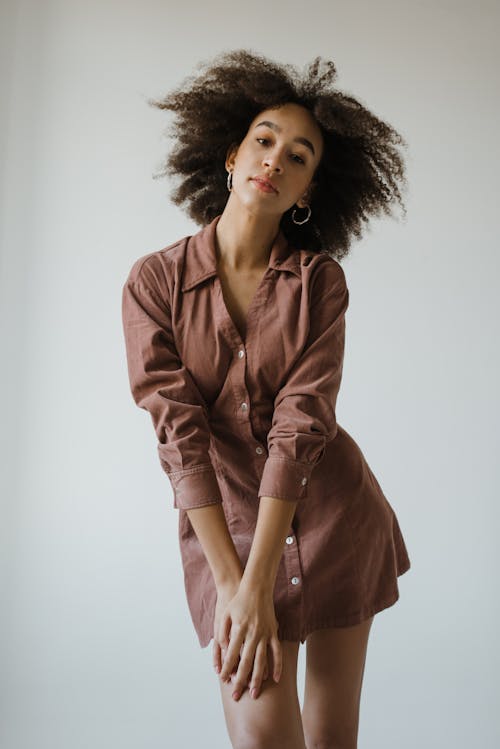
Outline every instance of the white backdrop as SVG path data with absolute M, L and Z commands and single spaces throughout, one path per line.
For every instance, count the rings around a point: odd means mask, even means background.
M 356 438 L 397 514 L 413 566 L 400 580 L 400 601 L 376 617 L 370 638 L 361 705 L 359 749 L 499 747 L 498 698 L 498 363 L 498 181 L 499 159 L 498 34 L 500 11 L 498 2 L 425 0 L 269 2 L 233 3 L 3 0 L 1 28 L 1 179 L 2 483 L 1 744 L 4 749 L 89 749 L 230 748 L 210 649 L 200 650 L 185 600 L 177 534 L 177 516 L 167 476 L 161 471 L 150 416 L 135 406 L 129 390 L 121 325 L 121 288 L 133 260 L 197 230 L 197 226 L 168 201 L 169 182 L 152 179 L 169 147 L 164 131 L 171 116 L 146 105 L 192 72 L 196 63 L 220 51 L 242 47 L 301 66 L 319 54 L 336 61 L 339 85 L 396 127 L 409 140 L 407 222 L 379 218 L 343 262 L 350 290 L 344 375 L 337 420 Z M 302 700 L 305 647 L 299 655 L 299 692 Z

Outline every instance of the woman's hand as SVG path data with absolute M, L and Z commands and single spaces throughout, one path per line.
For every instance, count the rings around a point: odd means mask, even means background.
M 252 588 L 241 585 L 231 597 L 231 591 L 218 598 L 214 627 L 214 653 L 218 662 L 218 647 L 222 652 L 223 663 L 220 678 L 224 681 L 228 680 L 235 671 L 233 697 L 237 701 L 250 681 L 250 695 L 255 698 L 259 695 L 262 682 L 267 678 L 267 649 L 269 644 L 272 652 L 274 681 L 278 682 L 281 675 L 282 661 L 281 645 L 277 635 L 278 623 L 275 615 L 272 592 L 268 589 Z
M 223 664 L 226 651 L 222 649 L 221 643 L 218 638 L 221 627 L 221 619 L 227 605 L 237 592 L 239 585 L 238 583 L 217 588 L 217 598 L 215 610 L 214 621 L 213 652 L 213 663 L 216 673 L 220 674 Z
M 220 630 L 220 624 L 222 617 L 227 605 L 237 592 L 238 588 L 238 584 L 232 586 L 228 586 L 218 589 L 217 594 L 217 598 L 214 621 L 213 665 L 217 674 L 220 674 L 225 659 L 226 649 L 223 649 L 218 639 L 218 633 Z M 234 667 L 231 672 L 230 679 L 234 680 L 238 668 Z M 267 660 L 263 679 L 266 680 L 268 676 Z

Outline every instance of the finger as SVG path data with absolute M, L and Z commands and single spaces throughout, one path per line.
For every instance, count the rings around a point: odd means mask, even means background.
M 226 652 L 220 675 L 223 680 L 229 680 L 233 667 L 237 664 L 241 643 L 241 639 L 243 639 L 243 634 L 237 628 L 235 632 L 235 626 L 233 625 L 229 642 L 229 645 Z
M 233 683 L 235 682 L 237 673 L 241 659 L 242 654 L 245 643 L 243 643 L 240 649 L 239 656 L 235 665 L 232 670 L 231 675 L 231 680 Z M 245 684 L 247 687 L 250 682 L 251 674 L 249 674 Z
M 240 661 L 241 655 L 241 653 L 243 646 L 240 648 L 240 652 L 236 660 L 236 662 L 233 666 L 231 670 L 230 678 L 233 683 L 236 677 L 236 676 Z
M 222 680 L 227 682 L 228 678 L 227 668 L 224 672 L 224 666 L 230 641 L 231 620 L 229 616 L 225 616 L 220 623 L 218 640 L 219 640 L 221 651 L 221 669 L 219 673 Z
M 231 619 L 228 614 L 221 619 L 219 627 L 218 638 L 217 638 L 220 644 L 223 651 L 226 651 L 229 645 L 231 633 Z
M 249 639 L 245 641 L 243 650 L 235 679 L 233 681 L 233 699 L 238 700 L 245 688 L 254 663 L 255 652 L 257 643 L 254 641 Z
M 262 683 L 264 676 L 265 667 L 267 655 L 267 639 L 263 639 L 258 644 L 256 649 L 252 676 L 250 686 L 250 696 L 255 699 L 257 698 L 260 692 Z
M 221 659 L 221 649 L 220 644 L 214 636 L 213 653 L 213 664 L 215 672 L 218 673 L 220 672 L 222 666 Z
M 270 643 L 271 648 L 273 657 L 273 677 L 275 682 L 278 683 L 281 676 L 282 670 L 282 650 L 280 642 L 277 636 L 273 635 L 271 638 Z

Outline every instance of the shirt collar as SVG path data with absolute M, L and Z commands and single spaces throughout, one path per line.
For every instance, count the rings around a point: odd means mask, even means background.
M 216 224 L 222 215 L 218 215 L 197 233 L 189 237 L 185 253 L 184 270 L 182 289 L 183 292 L 192 288 L 209 277 L 217 274 L 215 239 Z M 301 275 L 299 253 L 292 249 L 281 228 L 276 236 L 271 249 L 268 267 L 280 271 L 289 271 L 296 274 L 300 279 Z

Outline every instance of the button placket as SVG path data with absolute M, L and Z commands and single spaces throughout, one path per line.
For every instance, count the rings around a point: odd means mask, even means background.
M 240 400 L 238 408 L 239 412 L 249 415 L 250 399 L 245 382 L 245 365 L 244 360 L 246 353 L 245 344 L 241 343 L 236 353 L 237 358 L 243 366 L 241 368 L 235 364 L 235 372 L 237 381 L 233 384 L 237 386 L 233 389 Z M 248 432 L 250 443 L 256 441 L 254 435 L 250 418 L 246 418 L 241 424 L 242 428 Z M 255 448 L 256 455 L 266 455 L 266 450 L 258 443 Z
M 236 353 L 237 358 L 241 363 L 241 367 L 236 367 L 235 371 L 237 379 L 237 394 L 239 398 L 239 403 L 238 410 L 243 413 L 248 413 L 250 401 L 245 384 L 245 364 L 244 360 L 245 356 L 245 349 L 244 344 L 240 344 L 238 351 Z
M 284 555 L 285 563 L 286 575 L 288 583 L 288 592 L 289 596 L 294 597 L 301 598 L 302 594 L 302 573 L 298 546 L 296 536 L 290 533 L 285 540 L 285 551 Z

